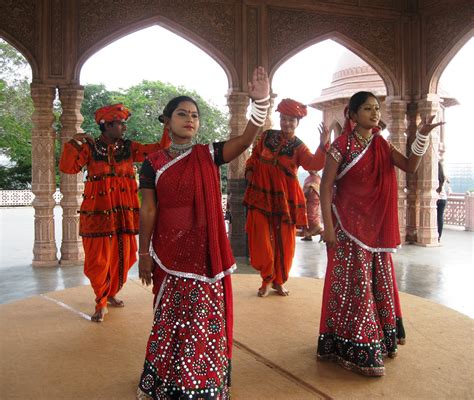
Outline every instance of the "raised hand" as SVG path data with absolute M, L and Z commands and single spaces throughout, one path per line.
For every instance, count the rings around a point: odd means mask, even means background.
M 430 116 L 426 116 L 424 121 L 420 122 L 420 123 L 417 128 L 420 134 L 424 136 L 426 136 L 435 128 L 444 124 L 446 122 L 442 122 L 432 123 L 436 115 L 432 115 Z
M 318 129 L 320 136 L 320 144 L 321 146 L 325 146 L 329 141 L 330 137 L 330 133 L 325 124 L 323 123 L 325 122 L 321 122 L 318 128 Z
M 249 97 L 253 100 L 258 100 L 266 98 L 270 92 L 270 87 L 268 75 L 263 67 L 259 66 L 254 71 L 252 75 L 252 80 L 248 84 L 248 89 L 249 87 L 248 93 Z

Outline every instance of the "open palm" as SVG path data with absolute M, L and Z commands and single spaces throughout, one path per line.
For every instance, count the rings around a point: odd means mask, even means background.
M 269 95 L 270 91 L 270 87 L 268 75 L 262 66 L 255 68 L 255 69 L 252 75 L 252 80 L 248 84 L 249 89 L 248 92 L 249 97 L 253 100 L 259 100 L 265 98 Z

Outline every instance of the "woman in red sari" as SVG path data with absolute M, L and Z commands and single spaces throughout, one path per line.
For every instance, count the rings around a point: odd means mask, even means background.
M 348 113 L 355 125 L 351 130 L 351 123 L 346 123 L 347 130 L 332 143 L 324 170 L 321 185 L 321 207 L 325 227 L 323 237 L 327 245 L 328 263 L 325 279 L 317 358 L 334 360 L 346 368 L 368 376 L 380 376 L 385 374 L 383 356 L 396 357 L 398 344 L 405 344 L 405 335 L 391 254 L 400 244 L 397 203 L 397 183 L 395 173 L 395 166 L 409 173 L 415 172 L 429 143 L 428 133 L 441 123 L 432 124 L 434 116 L 428 118 L 419 128 L 416 139 L 412 147 L 412 154 L 407 158 L 389 143 L 379 134 L 380 106 L 376 97 L 370 92 L 358 92 L 350 99 Z
M 199 108 L 193 99 L 183 96 L 171 100 L 165 108 L 162 119 L 169 132 L 172 142 L 168 150 L 159 151 L 149 156 L 143 164 L 140 179 L 142 202 L 140 213 L 139 259 L 139 276 L 145 284 L 153 282 L 153 291 L 155 295 L 155 312 L 153 325 L 147 346 L 144 368 L 139 384 L 138 395 L 140 399 L 229 399 L 233 323 L 232 294 L 230 275 L 236 267 L 226 233 L 222 208 L 218 166 L 234 159 L 250 146 L 264 121 L 269 104 L 269 85 L 267 73 L 260 67 L 254 71 L 248 94 L 254 101 L 250 121 L 241 135 L 227 141 L 205 145 L 193 144 L 192 140 L 199 127 Z

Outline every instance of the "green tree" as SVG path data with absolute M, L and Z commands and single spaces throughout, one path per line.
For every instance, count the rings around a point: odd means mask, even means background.
M 31 72 L 27 60 L 11 46 L 6 42 L 0 39 L 0 154 L 3 160 L 0 166 L 0 189 L 23 189 L 29 187 L 31 180 L 31 130 L 32 126 L 31 117 L 33 110 L 29 84 Z

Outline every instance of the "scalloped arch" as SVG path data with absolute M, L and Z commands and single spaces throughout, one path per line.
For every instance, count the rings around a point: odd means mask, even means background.
M 380 76 L 384 82 L 387 90 L 387 96 L 396 96 L 400 95 L 400 85 L 395 76 L 391 73 L 389 69 L 385 67 L 384 63 L 380 60 L 370 51 L 351 39 L 337 31 L 335 31 L 316 37 L 293 49 L 273 65 L 270 70 L 270 79 L 273 80 L 273 76 L 281 65 L 295 55 L 305 49 L 313 45 L 329 39 L 334 41 L 354 53 L 370 65 Z
M 193 32 L 182 26 L 162 16 L 156 16 L 128 25 L 110 35 L 107 36 L 98 41 L 92 46 L 83 52 L 79 57 L 74 67 L 74 81 L 79 83 L 80 72 L 85 62 L 94 54 L 106 46 L 123 37 L 154 25 L 158 25 L 177 34 L 202 50 L 222 67 L 228 79 L 228 87 L 230 88 L 238 86 L 239 82 L 237 71 L 229 59 L 213 46 Z
M 32 71 L 32 80 L 39 79 L 39 71 L 37 62 L 35 57 L 19 42 L 7 33 L 0 28 L 0 37 L 6 41 L 10 45 L 23 55 L 28 62 Z
M 436 65 L 435 63 L 427 75 L 429 78 L 429 82 L 427 86 L 428 93 L 437 93 L 438 89 L 439 81 L 444 71 L 450 62 L 469 40 L 474 39 L 474 28 L 470 27 L 453 39 L 451 46 L 447 46 L 447 50 L 438 57 Z

